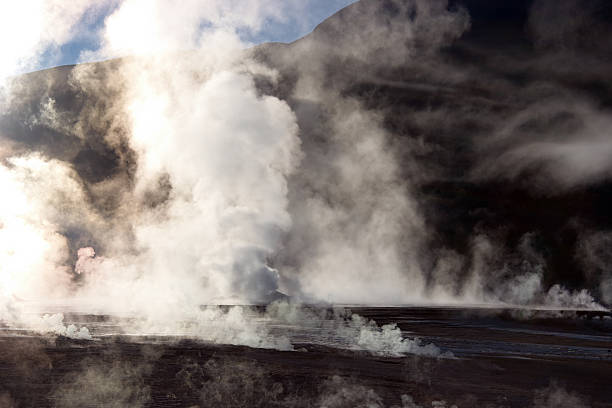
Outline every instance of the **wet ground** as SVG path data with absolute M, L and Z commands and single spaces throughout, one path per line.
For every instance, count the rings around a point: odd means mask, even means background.
M 72 314 L 66 320 L 88 325 L 94 336 L 94 341 L 68 339 L 60 336 L 36 335 L 22 331 L 4 330 L 0 340 L 0 406 L 13 407 L 213 407 L 392 407 L 438 406 L 479 407 L 612 407 L 612 319 L 603 315 L 578 315 L 574 312 L 449 308 L 353 308 L 352 312 L 376 321 L 380 325 L 396 323 L 405 337 L 420 337 L 422 344 L 433 343 L 440 349 L 441 357 L 409 354 L 394 356 L 361 350 L 334 336 L 332 322 L 305 325 L 266 320 L 270 335 L 290 337 L 293 351 L 216 344 L 173 336 L 133 336 L 116 332 L 117 328 L 110 317 Z

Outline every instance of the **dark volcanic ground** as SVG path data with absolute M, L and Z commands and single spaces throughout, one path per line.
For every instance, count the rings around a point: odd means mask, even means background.
M 94 336 L 94 341 L 19 335 L 5 330 L 0 341 L 0 405 L 12 407 L 195 407 L 285 407 L 377 407 L 398 406 L 411 407 L 408 396 L 421 406 L 496 407 L 612 407 L 612 392 L 608 386 L 612 374 L 612 319 L 589 316 L 578 317 L 572 312 L 532 312 L 491 309 L 420 308 L 352 308 L 353 312 L 375 320 L 380 324 L 397 323 L 405 336 L 417 336 L 453 353 L 456 358 L 440 358 L 409 355 L 402 357 L 383 357 L 366 352 L 325 346 L 322 338 L 305 345 L 291 339 L 296 351 L 282 351 L 205 343 L 192 340 L 163 337 Z M 94 316 L 73 316 L 95 328 Z

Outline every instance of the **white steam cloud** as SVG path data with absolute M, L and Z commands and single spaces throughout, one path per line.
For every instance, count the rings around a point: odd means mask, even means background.
M 150 55 L 120 62 L 111 78 L 123 84 L 122 99 L 118 99 L 112 111 L 123 110 L 131 148 L 137 154 L 138 164 L 133 190 L 124 192 L 123 201 L 140 205 L 139 210 L 126 209 L 123 221 L 129 228 L 114 228 L 110 225 L 90 225 L 86 193 L 67 165 L 35 156 L 9 158 L 0 171 L 3 192 L 11 197 L 2 207 L 2 291 L 6 301 L 35 300 L 52 295 L 69 297 L 71 286 L 79 287 L 68 302 L 100 310 L 112 309 L 142 315 L 155 321 L 174 321 L 199 315 L 199 304 L 260 301 L 277 289 L 278 273 L 267 260 L 279 248 L 283 235 L 293 223 L 287 209 L 287 179 L 301 159 L 296 119 L 287 104 L 274 97 L 258 95 L 252 73 L 274 77 L 274 72 L 249 61 L 238 62 L 243 46 L 237 32 L 240 28 L 256 31 L 269 19 L 281 19 L 288 4 L 279 8 L 280 2 L 220 2 L 187 2 L 178 7 L 171 1 L 146 2 L 126 0 L 106 19 L 101 49 L 94 51 L 95 56 Z M 36 39 L 12 59 L 16 65 L 34 62 L 46 48 L 68 41 L 71 29 L 91 6 L 83 1 L 67 9 L 68 3 L 31 4 L 41 16 L 44 30 L 62 27 L 60 31 L 33 33 Z M 65 229 L 75 222 L 81 222 L 83 228 L 97 232 L 107 244 L 102 257 L 95 257 L 95 248 L 79 249 L 75 275 L 71 277 L 68 242 Z M 167 196 L 159 206 L 149 203 L 150 192 L 156 190 L 160 179 L 167 183 Z M 92 86 L 87 66 L 73 74 L 73 86 Z M 199 318 L 215 322 L 204 313 Z M 190 55 L 175 54 L 190 49 Z
M 76 176 L 72 170 L 62 162 L 45 159 L 37 154 L 24 157 L 14 157 L 7 159 L 4 165 L 0 165 L 0 188 L 7 199 L 0 202 L 0 277 L 2 284 L 0 288 L 4 299 L 20 298 L 25 299 L 37 299 L 41 297 L 67 297 L 70 284 L 71 260 L 69 256 L 67 239 L 63 234 L 67 228 L 97 224 L 96 218 L 91 218 L 83 204 L 85 197 Z
M 287 104 L 274 97 L 257 95 L 251 72 L 274 76 L 273 72 L 253 63 L 240 63 L 237 59 L 241 44 L 235 30 L 243 26 L 256 30 L 265 18 L 275 18 L 255 3 L 246 12 L 234 10 L 225 2 L 209 3 L 203 8 L 199 2 L 186 3 L 177 15 L 169 2 L 126 1 L 107 20 L 103 53 L 174 52 L 185 46 L 197 48 L 188 55 L 159 55 L 127 60 L 120 65 L 117 76 L 126 86 L 125 108 L 130 128 L 130 145 L 138 157 L 135 185 L 127 200 L 144 203 L 144 208 L 129 217 L 134 251 L 125 251 L 126 245 L 93 262 L 79 264 L 86 283 L 82 293 L 91 298 L 100 292 L 113 292 L 129 310 L 156 309 L 151 315 L 176 309 L 177 303 L 188 309 L 203 304 L 252 302 L 263 299 L 277 289 L 278 272 L 267 261 L 279 247 L 283 234 L 290 228 L 292 220 L 287 210 L 287 178 L 300 162 L 300 145 L 294 116 Z M 148 206 L 149 193 L 158 189 L 160 180 L 167 184 L 166 200 L 158 206 Z M 131 30 L 143 17 L 148 23 L 143 37 Z M 155 302 L 151 301 L 151 293 L 164 294 Z M 207 36 L 204 41 L 194 33 Z
M 84 64 L 71 70 L 68 84 L 79 91 L 109 89 L 107 105 L 83 108 L 82 117 L 74 119 L 57 111 L 57 101 L 49 96 L 40 101 L 41 115 L 27 118 L 28 125 L 66 131 L 80 143 L 89 143 L 87 119 L 113 128 L 98 141 L 115 149 L 126 170 L 122 176 L 110 176 L 89 184 L 80 179 L 72 165 L 32 151 L 17 155 L 8 144 L 0 149 L 0 188 L 9 199 L 0 203 L 0 311 L 10 321 L 19 322 L 22 301 L 62 300 L 76 309 L 139 316 L 137 331 L 196 335 L 212 341 L 289 349 L 291 345 L 285 338 L 273 339 L 238 309 L 204 308 L 200 305 L 270 302 L 283 290 L 301 300 L 349 303 L 414 303 L 428 300 L 494 302 L 502 298 L 518 304 L 545 303 L 560 307 L 598 307 L 587 292 L 570 292 L 557 285 L 544 294 L 539 260 L 531 254 L 523 273 L 492 291 L 486 285 L 490 278 L 504 276 L 504 268 L 490 268 L 498 249 L 483 236 L 474 237 L 472 271 L 463 288 L 453 288 L 447 277 L 464 262 L 449 251 L 449 259 L 438 259 L 431 285 L 421 263 L 428 232 L 411 184 L 399 165 L 400 154 L 410 158 L 414 151 L 395 148 L 382 116 L 323 80 L 329 55 L 363 64 L 390 51 L 376 45 L 384 37 L 403 42 L 404 48 L 391 59 L 393 68 L 411 59 L 426 48 L 428 57 L 469 29 L 469 17 L 464 9 L 450 10 L 446 1 L 408 2 L 397 11 L 411 23 L 390 22 L 371 37 L 338 37 L 338 45 L 323 46 L 319 34 L 298 44 L 289 58 L 320 46 L 321 52 L 296 68 L 292 61 L 279 61 L 297 71 L 295 88 L 289 98 L 300 112 L 293 112 L 287 101 L 265 94 L 258 85 L 278 86 L 280 73 L 253 57 L 240 33 L 256 33 L 271 21 L 291 21 L 305 6 L 297 1 L 200 1 L 128 0 L 101 2 L 28 1 L 0 15 L 10 23 L 1 37 L 20 39 L 7 45 L 0 76 L 26 69 L 70 39 L 87 16 L 102 7 L 117 6 L 107 18 L 100 34 L 100 48 L 82 53 L 81 59 L 122 57 L 98 66 Z M 489 148 L 500 150 L 507 169 L 485 162 L 473 177 L 516 177 L 522 169 L 541 162 L 567 187 L 609 174 L 610 169 L 602 164 L 608 151 L 603 132 L 610 121 L 588 105 L 575 105 L 576 114 L 589 122 L 587 142 L 531 142 L 503 150 L 522 120 L 521 113 L 491 140 Z M 354 316 L 338 327 L 356 332 L 349 345 L 387 355 L 416 354 L 439 355 L 439 349 L 403 338 L 397 326 L 380 327 Z M 41 330 L 86 339 L 91 333 L 68 325 L 58 316 L 44 317 Z M 297 117 L 309 117 L 314 136 L 325 137 L 324 147 L 301 137 Z M 111 196 L 120 203 L 109 218 L 99 200 Z M 19 89 L 5 88 L 2 103 L 9 106 Z M 564 176 L 562 169 L 579 162 L 584 166 Z M 594 167 L 581 158 L 599 151 Z M 544 145 L 546 154 L 532 153 Z
M 100 12 L 103 8 L 111 4 L 115 0 L 76 0 L 72 1 L 58 0 L 26 0 L 18 2 L 1 2 L 0 7 L 0 49 L 2 53 L 2 62 L 0 62 L 0 81 L 11 75 L 21 72 L 34 69 L 46 53 L 48 58 L 59 52 L 59 47 L 74 37 L 77 33 L 87 29 L 88 19 Z

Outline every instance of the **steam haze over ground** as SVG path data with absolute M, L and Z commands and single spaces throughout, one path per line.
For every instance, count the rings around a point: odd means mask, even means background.
M 24 347 L 25 370 L 21 360 L 0 359 L 2 370 L 17 370 L 0 399 L 10 406 L 36 406 L 42 400 L 26 400 L 20 385 L 30 375 L 52 388 L 39 390 L 50 406 L 155 406 L 158 390 L 189 386 L 176 406 L 406 406 L 608 406 L 598 382 L 574 392 L 568 371 L 595 372 L 610 360 L 610 305 L 612 301 L 612 170 L 611 107 L 612 7 L 604 0 L 529 0 L 492 2 L 477 0 L 373 0 L 349 1 L 191 0 L 178 3 L 164 0 L 30 0 L 0 6 L 0 192 L 0 314 L 6 347 Z M 319 354 L 341 357 L 355 352 L 361 367 L 351 374 L 324 369 L 318 382 L 304 380 L 299 372 L 286 372 L 287 383 L 269 379 L 276 368 L 257 349 L 286 351 L 279 361 L 300 360 L 299 351 L 311 353 L 303 362 L 308 371 Z M 508 387 L 499 398 L 457 391 L 445 373 L 465 369 L 474 379 L 501 371 Z M 487 361 L 490 355 L 547 361 L 526 395 L 512 379 L 528 367 Z M 169 352 L 177 354 L 171 383 L 150 383 Z M 398 392 L 396 373 L 407 384 L 441 383 L 434 393 Z M 378 391 L 367 377 L 368 368 L 390 372 Z M 65 368 L 51 370 L 63 350 L 80 350 Z M 288 43 L 263 40 L 294 39 L 326 15 L 347 5 L 303 37 Z M 80 63 L 21 74 L 69 58 Z M 257 390 L 231 401 L 237 383 Z M 78 400 L 75 389 L 92 388 L 89 402 Z M 364 306 L 411 306 L 391 310 Z M 300 394 L 300 386 L 321 398 Z

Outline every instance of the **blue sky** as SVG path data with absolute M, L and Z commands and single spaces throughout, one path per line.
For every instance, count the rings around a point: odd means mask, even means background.
M 245 34 L 243 40 L 256 44 L 270 41 L 291 42 L 309 33 L 322 21 L 342 8 L 357 0 L 308 0 L 309 7 L 304 15 L 299 16 L 299 25 L 294 19 L 285 23 L 269 22 L 264 26 L 263 30 L 255 35 Z M 51 51 L 40 60 L 37 69 L 43 69 L 61 65 L 73 64 L 79 62 L 81 51 L 98 49 L 98 38 L 94 33 L 104 27 L 104 19 L 114 10 L 110 7 L 88 23 L 87 29 L 67 43 L 62 45 L 59 49 Z

